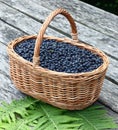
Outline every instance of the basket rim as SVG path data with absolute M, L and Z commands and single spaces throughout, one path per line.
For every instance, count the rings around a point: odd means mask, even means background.
M 68 38 L 59 38 L 57 37 L 44 35 L 43 38 L 46 39 L 53 39 L 55 40 L 64 42 L 75 45 L 79 47 L 86 48 L 88 50 L 89 50 L 98 55 L 102 58 L 103 62 L 102 65 L 92 71 L 88 72 L 74 73 L 59 72 L 47 69 L 48 68 L 44 68 L 40 66 L 34 66 L 33 62 L 28 61 L 26 60 L 15 52 L 14 50 L 14 46 L 25 40 L 30 39 L 34 39 L 32 38 L 36 39 L 37 37 L 37 35 L 24 35 L 26 36 L 22 36 L 17 38 L 13 40 L 8 44 L 7 49 L 9 56 L 12 56 L 19 61 L 23 63 L 28 65 L 32 70 L 38 69 L 39 70 L 40 68 L 40 71 L 53 75 L 71 76 L 73 77 L 74 76 L 90 76 L 95 75 L 102 72 L 107 69 L 109 64 L 109 60 L 106 54 L 102 51 L 95 47 L 88 45 L 83 42 L 78 42 Z

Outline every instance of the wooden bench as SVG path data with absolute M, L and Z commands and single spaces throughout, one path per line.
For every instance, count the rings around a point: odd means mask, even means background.
M 17 0 L 1 0 L 0 3 L 0 60 L 0 102 L 5 101 L 9 102 L 14 99 L 18 99 L 25 96 L 17 90 L 14 86 L 9 76 L 9 67 L 8 56 L 6 51 L 6 47 L 9 42 L 14 39 L 20 36 L 32 34 L 37 34 L 43 22 L 50 12 L 58 7 L 62 7 L 68 10 L 68 12 L 72 15 L 76 22 L 79 34 L 79 39 L 84 42 L 91 45 L 96 47 L 104 51 L 109 57 L 110 63 L 106 76 L 100 97 L 98 101 L 103 106 L 107 109 L 109 114 L 114 117 L 117 123 L 118 121 L 118 99 L 117 101 L 118 95 L 118 39 L 118 16 L 104 11 L 95 7 L 89 5 L 80 1 L 73 0 L 69 3 L 68 0 L 61 1 L 63 0 L 49 0 L 51 1 L 45 0 L 46 1 L 38 0 L 25 0 L 21 1 Z M 70 29 L 69 24 L 63 16 L 59 15 L 52 21 L 46 32 L 47 35 L 52 35 L 60 37 L 70 37 Z

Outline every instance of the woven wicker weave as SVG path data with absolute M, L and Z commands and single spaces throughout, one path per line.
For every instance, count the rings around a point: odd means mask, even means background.
M 10 69 L 11 77 L 15 85 L 18 89 L 24 93 L 29 95 L 35 98 L 63 109 L 75 110 L 76 109 L 83 109 L 90 105 L 98 99 L 101 89 L 105 75 L 109 62 L 107 56 L 101 51 L 95 48 L 85 44 L 78 41 L 76 25 L 73 19 L 67 11 L 63 9 L 58 9 L 54 11 L 53 11 L 45 21 L 40 30 L 38 36 L 34 35 L 21 37 L 14 40 L 9 44 L 7 48 L 10 60 Z M 54 39 L 58 41 L 68 42 L 69 43 L 78 46 L 78 47 L 85 48 L 100 56 L 103 60 L 103 64 L 98 68 L 93 71 L 84 73 L 68 73 L 52 71 L 41 67 L 39 66 L 40 58 L 39 56 L 40 52 L 40 46 L 42 42 L 43 39 Z M 72 40 L 70 39 L 60 38 L 49 36 L 44 36 L 46 29 L 53 18 L 58 14 L 62 14 L 63 15 L 67 18 L 70 23 L 72 32 Z M 36 40 L 35 48 L 34 50 L 33 63 L 31 62 L 27 61 L 21 57 L 14 51 L 14 47 L 22 41 L 31 38 L 35 38 Z

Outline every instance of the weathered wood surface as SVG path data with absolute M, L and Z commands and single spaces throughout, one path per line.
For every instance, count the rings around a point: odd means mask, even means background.
M 0 61 L 0 103 L 3 101 L 10 102 L 14 99 L 18 99 L 24 96 L 22 93 L 15 88 L 10 78 L 9 73 L 9 69 L 8 56 L 6 52 L 6 46 L 4 44 L 0 43 L 0 58 L 1 56 Z
M 18 11 L 13 9 L 10 7 L 6 5 L 1 3 L 0 8 L 2 12 L 1 14 L 0 12 L 0 18 L 4 21 L 5 21 L 11 25 L 16 27 L 24 32 L 26 32 L 30 34 L 37 33 L 38 33 L 39 28 L 41 27 L 41 23 L 38 22 Z M 110 39 L 109 41 L 111 41 L 107 43 L 108 40 L 103 40 L 99 38 L 104 38 L 104 36 L 103 34 L 97 35 L 97 33 L 95 37 L 95 33 L 94 30 L 91 29 L 87 30 L 83 30 L 86 28 L 82 26 L 80 27 L 84 29 L 80 30 L 85 33 L 84 34 L 82 39 L 81 38 L 82 33 L 79 37 L 81 41 L 82 40 L 85 42 L 87 41 L 86 37 L 87 35 L 89 36 L 89 40 L 90 44 L 99 48 L 102 50 L 110 52 L 114 54 L 113 52 L 115 52 L 117 56 L 118 54 L 118 50 L 117 46 L 118 46 L 118 43 L 115 39 L 116 44 L 111 40 L 112 38 L 108 38 Z M 117 61 L 115 59 L 111 58 L 109 58 L 111 63 L 108 69 L 107 76 L 110 77 L 111 77 L 111 79 L 118 83 L 118 76 L 117 71 L 118 73 L 118 68 Z M 39 21 L 44 21 L 44 18 L 41 13 L 43 9 L 43 11 L 45 11 L 47 16 L 44 17 L 47 17 L 49 13 L 49 11 L 45 8 L 43 8 L 43 7 L 39 9 L 40 12 L 37 11 L 38 9 L 38 7 L 36 6 L 32 6 L 36 9 L 37 9 L 36 12 L 33 11 L 34 12 L 31 11 L 32 9 L 25 6 L 23 6 L 27 4 L 25 3 L 24 2 L 22 8 L 21 7 L 18 9 L 23 9 L 22 10 L 27 12 L 24 13 L 31 14 L 29 15 L 38 14 L 36 15 L 35 15 L 37 19 L 39 19 Z M 69 25 L 67 21 L 66 23 L 66 19 L 61 18 L 63 17 L 58 17 L 53 23 L 52 21 L 52 25 L 57 28 L 63 28 L 64 31 L 68 34 L 70 33 L 68 27 L 69 29 Z M 48 32 L 49 35 L 53 35 L 53 34 L 59 37 L 60 37 L 64 36 L 62 35 L 56 31 L 53 30 L 48 28 L 47 32 Z M 60 23 L 56 20 L 60 20 L 61 21 Z M 106 45 L 103 46 L 103 43 L 104 45 L 106 41 Z M 31 5 L 34 3 L 30 3 Z M 113 44 L 116 45 L 114 46 L 113 45 Z M 93 35 L 92 37 L 90 36 Z M 107 44 L 107 49 L 106 47 Z M 17 3 L 16 1 L 15 3 Z M 26 10 L 30 10 L 28 11 Z M 32 12 L 32 14 L 30 13 Z M 38 16 L 39 18 L 37 18 Z M 19 21 L 21 22 L 18 22 Z M 77 24 L 78 26 L 78 23 Z M 23 25 L 25 26 L 22 26 Z M 113 68 L 115 69 L 112 69 Z
M 109 107 L 113 110 L 117 112 L 118 112 L 118 85 L 117 85 L 113 83 L 108 80 L 105 79 L 102 90 L 100 94 L 99 100 L 104 104 Z
M 118 21 L 118 17 L 116 15 L 112 14 L 109 13 L 98 8 L 97 8 L 78 0 L 73 0 L 70 2 L 67 0 L 61 1 L 63 0 L 50 0 L 50 2 L 47 0 L 44 1 L 40 0 L 33 0 L 31 1 L 38 5 L 40 5 L 39 4 L 49 9 L 55 9 L 61 7 L 66 9 L 71 12 L 71 13 L 76 21 L 77 21 L 88 27 L 98 31 L 102 33 L 115 38 L 116 39 L 118 39 L 118 26 L 117 28 Z
M 94 7 L 78 0 L 73 0 L 70 2 L 67 0 L 61 1 L 63 0 L 50 0 L 50 2 L 47 0 L 33 0 L 31 1 L 27 0 L 23 0 L 22 2 L 18 0 L 0 0 L 2 1 L 9 4 L 9 5 L 13 6 L 13 7 L 17 5 L 21 11 L 22 7 L 22 6 L 26 6 L 30 9 L 32 10 L 32 14 L 34 11 L 39 11 L 34 7 L 38 7 L 39 10 L 42 8 L 38 5 L 42 5 L 42 6 L 47 8 L 48 9 L 53 9 L 57 8 L 62 7 L 68 10 L 72 14 L 76 21 L 77 21 L 88 27 L 103 33 L 115 38 L 118 39 L 118 28 L 116 28 L 117 26 L 118 21 L 118 17 L 115 15 L 102 10 Z M 42 16 L 46 15 L 45 14 L 45 11 L 42 10 Z M 36 15 L 35 12 L 34 15 Z
M 41 26 L 41 23 L 38 22 L 24 14 L 16 10 L 15 10 L 8 6 L 1 3 L 0 6 L 0 20 L 7 23 L 8 24 L 17 29 L 21 31 L 26 34 L 37 34 Z M 45 34 L 49 33 L 48 34 L 54 33 L 54 34 L 59 36 L 62 37 L 63 35 L 52 29 L 49 28 L 47 29 Z
M 6 45 L 12 40 L 18 37 L 28 34 L 33 34 L 38 33 L 42 23 L 51 11 L 46 8 L 42 7 L 44 3 L 39 0 L 38 1 L 34 0 L 30 1 L 26 0 L 22 1 L 23 2 L 16 0 L 5 0 L 9 6 L 1 2 L 0 3 L 0 51 L 0 55 L 2 58 L 0 60 L 0 90 L 1 92 L 0 97 L 0 101 L 4 100 L 8 102 L 9 102 L 13 99 L 17 99 L 23 97 L 24 95 L 17 90 L 12 83 L 9 76 L 9 67 L 8 58 L 6 50 Z M 101 102 L 115 111 L 118 112 L 118 99 L 117 101 L 118 93 L 118 62 L 117 58 L 118 52 L 118 44 L 117 39 L 112 36 L 113 37 L 109 36 L 105 32 L 104 34 L 93 29 L 88 27 L 82 23 L 76 22 L 79 32 L 79 39 L 90 44 L 99 48 L 108 54 L 109 54 L 110 64 L 107 74 L 107 78 L 104 83 L 102 91 L 99 99 Z M 69 24 L 62 18 L 64 17 L 59 16 L 52 22 L 51 27 L 49 27 L 46 33 L 46 34 L 61 37 L 69 36 L 70 31 L 69 30 Z M 115 113 L 108 109 L 108 111 L 110 115 L 114 116 L 114 118 L 118 123 L 118 117 L 117 113 Z M 40 4 L 39 5 L 35 2 L 40 2 Z M 52 9 L 54 9 L 54 5 L 52 5 Z M 112 33 L 116 33 L 112 29 Z M 60 28 L 64 28 L 61 31 Z M 75 17 L 74 13 L 73 16 Z M 72 10 L 69 11 L 72 12 Z
M 26 34 L 12 27 L 7 24 L 6 24 L 2 21 L 0 19 L 0 41 L 6 44 L 8 44 L 8 41 L 9 43 L 12 39 L 13 41 L 13 37 L 15 39 L 16 38 L 24 35 Z
M 108 54 L 113 56 L 118 59 L 117 57 L 118 55 L 118 47 L 117 49 L 118 44 L 117 40 L 106 35 L 88 27 L 85 25 L 81 24 L 78 22 L 76 22 L 78 29 L 79 34 L 79 38 L 80 40 L 88 43 L 99 48 Z M 15 0 L 15 3 L 14 0 L 7 0 L 3 1 L 10 6 L 14 7 L 17 10 L 21 11 L 26 14 L 40 22 L 43 22 L 49 14 L 51 11 L 46 8 L 41 6 L 42 1 L 40 0 L 38 0 L 38 3 L 40 4 L 35 3 L 37 2 L 37 0 L 33 1 L 23 0 L 21 3 L 19 0 Z M 63 20 L 61 16 L 58 16 L 57 18 L 52 21 L 51 25 L 57 29 L 61 32 L 63 32 L 67 34 L 70 34 L 69 28 L 70 29 L 68 22 L 63 17 Z M 52 3 L 52 7 L 54 10 L 55 6 L 53 5 Z M 74 17 L 76 14 L 76 13 L 71 15 Z M 73 12 L 71 11 L 68 9 L 69 12 Z M 47 2 L 47 4 L 49 3 L 51 2 Z M 118 26 L 114 27 L 117 28 L 117 27 Z M 107 45 L 107 49 L 106 47 Z M 5 16 L 6 18 L 6 15 Z M 81 17 L 80 18 L 81 20 Z

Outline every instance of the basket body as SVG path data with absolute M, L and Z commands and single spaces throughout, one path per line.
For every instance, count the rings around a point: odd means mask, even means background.
M 63 109 L 75 110 L 78 109 L 78 110 L 86 108 L 97 100 L 99 96 L 105 75 L 108 65 L 108 60 L 106 55 L 101 51 L 97 49 L 82 43 L 81 44 L 73 43 L 72 40 L 65 40 L 65 41 L 69 43 L 71 44 L 75 44 L 80 47 L 85 48 L 96 53 L 103 58 L 103 64 L 97 69 L 91 72 L 73 74 L 57 72 L 42 68 L 43 67 L 37 66 L 35 67 L 32 62 L 27 61 L 21 57 L 16 54 L 13 48 L 17 44 L 22 41 L 26 39 L 32 38 L 36 38 L 38 36 L 25 36 L 12 41 L 8 46 L 8 52 L 10 60 L 10 69 L 11 77 L 15 85 L 18 89 L 24 93 L 29 95 L 35 98 L 43 101 L 50 104 Z M 49 39 L 55 39 L 60 41 L 64 41 L 64 40 L 65 39 L 59 39 L 54 37 L 44 36 L 44 38 Z

